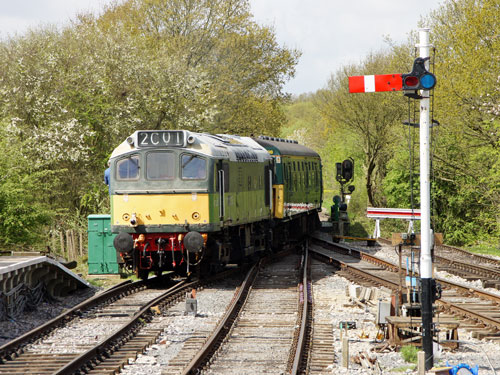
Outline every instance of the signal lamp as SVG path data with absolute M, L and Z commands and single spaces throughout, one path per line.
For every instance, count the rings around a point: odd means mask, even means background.
M 414 76 L 409 76 L 404 79 L 404 86 L 409 87 L 416 87 L 419 85 L 419 81 L 418 77 Z
M 420 83 L 423 88 L 427 90 L 432 89 L 435 85 L 436 83 L 436 79 L 433 74 L 429 73 L 424 75 L 420 78 Z
M 429 90 L 433 88 L 436 84 L 436 80 L 435 76 L 426 69 L 425 63 L 430 57 L 424 58 L 419 57 L 415 59 L 413 67 L 411 73 L 406 74 L 402 74 L 402 89 L 406 91 L 414 90 Z

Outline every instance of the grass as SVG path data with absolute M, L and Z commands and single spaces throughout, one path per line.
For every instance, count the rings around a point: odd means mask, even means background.
M 493 246 L 495 245 L 482 243 L 482 244 L 475 245 L 467 248 L 468 251 L 475 253 L 486 255 L 491 255 L 500 256 L 500 249 L 497 245 L 497 247 Z
M 409 363 L 417 363 L 417 359 L 418 355 L 417 356 L 418 351 L 419 351 L 417 347 L 409 345 L 401 347 L 400 353 L 403 359 L 404 360 Z
M 406 373 L 408 369 L 409 370 L 413 371 L 416 370 L 417 366 L 418 365 L 404 365 L 406 366 L 401 366 L 390 370 L 391 372 L 402 373 Z
M 86 280 L 92 285 L 101 288 L 108 288 L 121 282 L 127 279 L 131 279 L 131 280 L 136 282 L 137 278 L 134 274 L 124 274 L 116 275 L 116 277 L 106 277 L 98 275 L 88 275 L 88 259 L 87 255 L 78 258 L 77 262 L 77 266 L 75 269 L 71 270 Z

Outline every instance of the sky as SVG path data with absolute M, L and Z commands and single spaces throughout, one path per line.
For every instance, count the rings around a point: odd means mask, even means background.
M 300 50 L 302 54 L 297 65 L 295 77 L 285 85 L 284 91 L 296 95 L 315 91 L 325 87 L 331 75 L 346 64 L 361 62 L 370 52 L 379 50 L 387 46 L 384 40 L 387 36 L 395 42 L 405 41 L 412 30 L 417 30 L 419 21 L 427 16 L 429 12 L 438 8 L 442 1 L 434 0 L 308 0 L 249 0 L 252 12 L 257 23 L 273 27 L 279 43 L 284 46 Z M 22 34 L 30 27 L 49 24 L 64 25 L 76 16 L 79 12 L 90 10 L 95 12 L 100 10 L 112 0 L 0 0 L 0 38 L 15 34 Z

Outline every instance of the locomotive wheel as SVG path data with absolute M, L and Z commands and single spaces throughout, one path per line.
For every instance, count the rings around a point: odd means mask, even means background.
M 136 276 L 142 280 L 147 280 L 149 275 L 149 270 L 140 269 L 136 269 Z

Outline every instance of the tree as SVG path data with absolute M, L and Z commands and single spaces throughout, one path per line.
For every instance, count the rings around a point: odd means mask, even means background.
M 400 96 L 389 93 L 363 94 L 348 94 L 348 88 L 347 77 L 355 75 L 377 74 L 392 73 L 388 69 L 391 57 L 384 53 L 378 53 L 369 55 L 364 62 L 357 66 L 351 66 L 345 67 L 332 76 L 328 85 L 328 90 L 324 90 L 318 93 L 318 103 L 324 115 L 329 118 L 333 127 L 344 127 L 357 136 L 359 146 L 364 152 L 363 168 L 365 168 L 366 188 L 369 204 L 375 207 L 384 203 L 384 198 L 381 192 L 381 183 L 386 173 L 386 164 L 391 156 L 391 146 L 394 141 L 394 127 L 401 120 L 403 102 Z
M 284 81 L 293 75 L 298 52 L 279 46 L 272 29 L 257 25 L 249 12 L 248 0 L 130 0 L 110 5 L 102 15 L 82 14 L 69 25 L 60 29 L 48 26 L 34 29 L 22 35 L 0 41 L 0 130 L 9 141 L 9 150 L 15 150 L 11 163 L 22 159 L 25 169 L 9 182 L 23 181 L 40 196 L 50 209 L 57 225 L 66 226 L 72 221 L 81 225 L 89 213 L 106 212 L 108 205 L 108 192 L 101 179 L 111 151 L 136 129 L 184 129 L 192 131 L 277 134 L 284 120 L 281 104 L 288 98 L 282 91 Z M 4 196 L 2 202 L 12 202 L 13 195 Z M 9 185 L 12 191 L 22 192 Z
M 274 32 L 271 28 L 257 25 L 250 14 L 248 0 L 130 0 L 111 8 L 98 21 L 105 27 L 130 32 L 139 37 L 150 55 L 171 56 L 180 63 L 179 69 L 197 70 L 203 73 L 210 84 L 209 89 L 217 109 L 212 122 L 203 128 L 208 131 L 217 132 L 236 132 L 242 134 L 251 133 L 277 135 L 284 119 L 280 105 L 287 96 L 281 91 L 287 79 L 293 76 L 299 52 L 278 46 Z
M 500 39 L 497 31 L 500 27 L 500 21 L 498 14 L 500 3 L 496 0 L 456 0 L 447 2 L 431 14 L 430 26 L 432 31 L 433 43 L 436 47 L 436 75 L 438 79 L 438 86 L 435 91 L 436 114 L 441 124 L 435 150 L 435 190 L 438 195 L 436 207 L 440 229 L 448 234 L 447 238 L 458 243 L 471 242 L 478 237 L 487 238 L 500 235 L 500 172 L 499 165 L 500 141 L 499 109 L 500 97 L 500 80 L 498 74 L 500 70 Z

